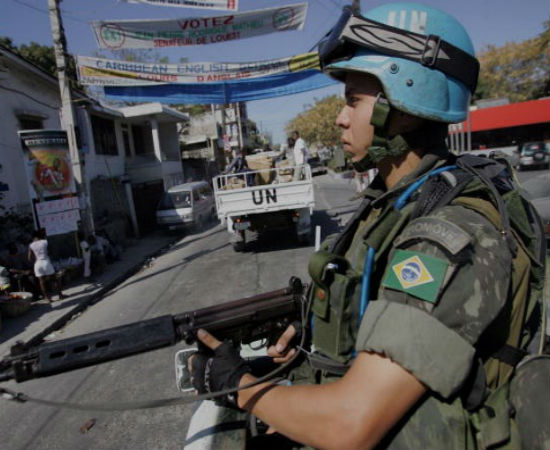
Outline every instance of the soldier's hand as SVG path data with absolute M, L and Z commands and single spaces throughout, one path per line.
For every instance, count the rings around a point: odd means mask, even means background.
M 203 349 L 193 354 L 188 360 L 188 367 L 192 378 L 192 382 L 197 392 L 201 394 L 237 388 L 243 375 L 252 372 L 247 363 L 241 358 L 237 349 L 228 341 L 221 342 L 204 330 L 197 331 L 197 338 L 204 344 Z M 233 407 L 237 407 L 237 393 L 233 393 L 215 397 L 214 399 L 218 405 Z
M 275 345 L 269 347 L 267 351 L 267 355 L 273 358 L 275 363 L 284 363 L 290 360 L 296 353 L 297 349 L 292 347 L 293 339 L 295 342 L 301 331 L 301 322 L 296 321 L 289 325 L 280 337 Z

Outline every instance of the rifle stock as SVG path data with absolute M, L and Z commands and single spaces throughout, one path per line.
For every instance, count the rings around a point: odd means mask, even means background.
M 188 344 L 196 342 L 196 333 L 199 328 L 205 329 L 221 340 L 230 340 L 237 344 L 247 344 L 261 339 L 274 340 L 293 321 L 301 317 L 304 287 L 298 278 L 292 277 L 288 287 L 251 297 L 236 300 L 176 315 L 167 315 L 57 341 L 42 344 L 27 350 L 17 345 L 11 348 L 11 354 L 0 362 L 0 381 L 14 379 L 19 382 L 60 373 L 174 345 L 183 340 Z

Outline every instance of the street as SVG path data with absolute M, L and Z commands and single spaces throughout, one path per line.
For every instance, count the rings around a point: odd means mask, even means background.
M 227 232 L 221 225 L 213 225 L 202 233 L 186 235 L 144 269 L 107 294 L 104 298 L 55 334 L 55 340 L 168 314 L 174 314 L 284 287 L 293 274 L 308 282 L 307 263 L 314 246 L 300 246 L 286 233 L 271 234 L 252 241 L 246 253 L 235 253 L 229 243 Z M 20 404 L 2 401 L 0 431 L 8 450 L 37 449 L 175 449 L 183 447 L 192 405 L 120 412 L 96 412 L 64 409 L 28 403 Z M 186 347 L 183 343 L 176 346 L 68 373 L 18 384 L 11 382 L 4 386 L 38 398 L 77 403 L 103 403 L 178 397 L 174 373 L 174 351 Z M 348 201 L 354 195 L 354 186 L 349 179 L 333 179 L 329 174 L 314 178 L 316 206 L 312 225 L 320 225 L 323 237 L 337 230 L 352 212 L 358 200 Z M 93 418 L 94 424 L 86 433 L 81 432 L 82 426 L 85 430 Z
M 543 196 L 550 197 L 550 170 L 546 169 L 542 169 L 540 170 L 532 170 L 517 172 L 519 181 L 527 191 L 531 199 L 543 197 Z

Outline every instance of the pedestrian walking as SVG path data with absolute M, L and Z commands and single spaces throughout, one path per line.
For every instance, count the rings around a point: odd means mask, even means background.
M 78 236 L 84 265 L 83 268 L 83 275 L 85 279 L 91 278 L 91 249 L 90 245 L 82 232 L 79 232 Z
M 34 232 L 33 235 L 33 241 L 29 244 L 28 257 L 29 261 L 34 261 L 34 273 L 39 282 L 40 288 L 44 297 L 48 302 L 52 302 L 52 300 L 48 293 L 48 285 L 50 281 L 53 281 L 59 300 L 66 298 L 61 289 L 61 281 L 53 276 L 55 275 L 55 270 L 48 254 L 48 241 L 46 240 L 44 231 L 42 229 Z
M 308 150 L 304 140 L 300 137 L 300 133 L 297 131 L 292 132 L 292 138 L 294 142 L 293 149 L 294 161 L 296 166 L 301 165 L 307 163 L 308 155 Z

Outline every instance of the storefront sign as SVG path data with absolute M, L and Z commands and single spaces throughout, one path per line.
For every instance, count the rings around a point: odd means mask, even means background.
M 175 64 L 163 64 L 134 62 L 79 56 L 77 57 L 78 75 L 81 84 L 86 85 L 119 86 L 146 85 L 164 83 L 176 83 L 180 84 L 217 82 L 230 80 L 247 79 L 312 69 L 320 69 L 318 53 L 312 52 L 284 58 L 244 63 L 202 62 Z
M 129 3 L 144 3 L 158 6 L 179 7 L 203 9 L 220 10 L 227 10 L 234 11 L 238 10 L 238 0 L 124 0 Z
M 135 48 L 150 48 L 179 47 L 195 45 L 204 45 L 237 40 L 273 33 L 291 30 L 302 30 L 307 12 L 307 2 L 280 7 L 258 10 L 231 15 L 159 20 L 134 20 L 96 21 L 91 24 L 100 48 L 112 50 Z
M 50 214 L 53 214 L 70 210 L 79 209 L 79 202 L 77 196 L 72 196 L 64 198 L 35 203 L 35 206 L 37 214 L 40 217 Z
M 39 226 L 45 230 L 47 236 L 50 236 L 72 232 L 78 230 L 78 222 L 80 219 L 79 209 L 73 209 L 52 214 L 43 215 L 38 217 Z

